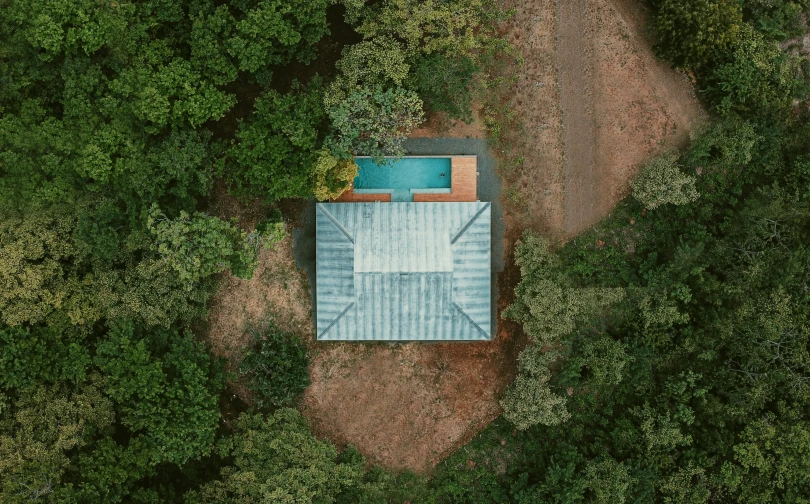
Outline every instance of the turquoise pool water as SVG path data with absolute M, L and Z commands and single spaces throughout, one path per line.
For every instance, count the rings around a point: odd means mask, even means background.
M 451 158 L 421 158 L 416 157 L 390 160 L 388 165 L 378 165 L 369 158 L 355 158 L 359 168 L 358 175 L 354 181 L 354 188 L 361 191 L 375 189 L 392 193 L 392 201 L 413 201 L 412 189 L 422 190 L 427 189 L 449 189 L 451 185 Z

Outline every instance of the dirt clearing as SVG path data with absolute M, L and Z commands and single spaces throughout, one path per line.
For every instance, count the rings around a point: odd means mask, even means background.
M 690 132 L 706 119 L 687 76 L 677 72 L 655 58 L 644 30 L 645 10 L 636 0 L 547 0 L 518 3 L 508 36 L 524 58 L 510 106 L 520 117 L 524 129 L 506 140 L 512 158 L 522 160 L 522 165 L 507 173 L 511 206 L 519 225 L 532 227 L 563 237 L 570 237 L 586 229 L 608 213 L 627 192 L 629 181 L 644 161 L 661 152 L 688 142 Z
M 478 343 L 395 344 L 321 343 L 311 368 L 312 383 L 305 393 L 302 409 L 312 422 L 316 433 L 340 445 L 353 444 L 371 461 L 389 469 L 425 472 L 469 439 L 500 414 L 498 400 L 502 390 L 513 378 L 519 344 L 508 335 L 515 329 L 499 321 L 499 333 L 495 341 Z
M 271 321 L 280 329 L 301 335 L 305 339 L 311 339 L 313 332 L 310 316 L 311 305 L 308 285 L 301 271 L 297 269 L 292 254 L 292 238 L 288 236 L 272 248 L 260 251 L 257 267 L 252 278 L 247 281 L 225 272 L 220 289 L 210 304 L 208 322 L 209 326 L 208 338 L 214 354 L 228 360 L 228 371 L 236 371 L 245 349 L 253 343 L 250 327 L 261 326 Z M 250 403 L 249 392 L 239 383 L 234 383 L 231 388 L 243 401 Z

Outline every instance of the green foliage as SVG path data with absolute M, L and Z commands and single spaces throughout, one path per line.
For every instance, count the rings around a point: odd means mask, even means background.
M 407 54 L 397 41 L 387 37 L 381 37 L 370 40 L 365 40 L 357 44 L 345 48 L 341 59 L 335 64 L 338 74 L 333 82 L 329 85 L 324 97 L 324 103 L 328 111 L 339 103 L 359 87 L 373 88 L 378 87 L 400 86 L 409 75 L 410 66 L 407 62 Z
M 774 114 L 783 113 L 793 105 L 793 100 L 802 94 L 802 83 L 798 80 L 800 59 L 782 51 L 777 42 L 768 39 L 749 25 L 744 23 L 740 27 L 738 34 L 730 44 L 729 50 L 716 58 L 716 66 L 708 74 L 702 91 L 715 108 L 723 115 L 732 111 L 744 114 Z
M 742 22 L 742 11 L 737 0 L 657 0 L 653 2 L 654 8 L 652 27 L 659 40 L 658 49 L 662 56 L 683 67 L 700 67 L 724 50 L 736 38 Z
M 270 323 L 264 329 L 253 329 L 254 340 L 252 349 L 245 354 L 240 365 L 240 372 L 249 376 L 248 387 L 253 394 L 257 407 L 264 408 L 290 405 L 296 397 L 304 391 L 310 383 L 308 371 L 309 359 L 307 348 L 298 336 L 280 330 Z
M 326 16 L 327 0 L 312 0 L 300 1 L 293 4 L 279 0 L 259 0 L 254 8 L 247 8 L 248 2 L 233 2 L 241 8 L 243 18 L 235 23 L 233 34 L 225 43 L 228 51 L 238 62 L 238 69 L 256 74 L 260 82 L 269 83 L 271 74 L 269 69 L 274 65 L 289 63 L 294 58 L 303 63 L 309 63 L 315 56 L 314 46 L 328 31 Z
M 217 120 L 236 103 L 235 97 L 224 93 L 201 78 L 188 61 L 176 59 L 154 68 L 143 66 L 123 70 L 118 78 L 110 82 L 110 90 L 113 96 L 104 106 L 108 107 L 112 105 L 127 110 L 136 118 L 145 122 L 144 130 L 148 133 L 157 134 L 170 125 L 178 125 L 185 121 L 193 127 L 199 126 L 207 120 Z M 196 83 L 194 87 L 188 83 Z
M 293 504 L 309 502 L 333 503 L 341 491 L 360 482 L 363 472 L 363 459 L 340 463 L 336 448 L 329 443 L 317 440 L 310 432 L 305 419 L 295 410 L 282 408 L 270 416 L 244 414 L 239 418 L 230 453 L 234 464 L 223 469 L 219 479 L 206 484 L 200 490 L 187 495 L 186 502 L 190 504 L 216 503 L 227 504 L 266 502 Z
M 236 134 L 237 142 L 228 150 L 225 175 L 241 194 L 262 196 L 271 200 L 290 197 L 305 197 L 311 194 L 313 185 L 312 176 L 318 150 L 322 141 L 325 117 L 319 80 L 305 89 L 294 88 L 290 93 L 283 95 L 275 91 L 267 91 L 255 101 L 252 119 L 241 124 Z
M 3 502 L 18 503 L 42 501 L 57 502 L 67 502 L 70 494 L 68 481 L 75 477 L 75 467 L 71 465 L 70 455 L 88 444 L 93 435 L 110 427 L 115 419 L 111 403 L 96 387 L 86 386 L 72 392 L 66 392 L 56 387 L 47 388 L 42 386 L 26 390 L 17 400 L 13 414 L 4 408 L 0 413 L 0 496 Z
M 806 123 L 767 123 L 763 116 L 754 124 L 732 115 L 694 139 L 689 150 L 679 157 L 685 169 L 696 172 L 695 185 L 702 197 L 692 202 L 651 213 L 631 198 L 593 230 L 569 242 L 556 254 L 541 239 L 525 236 L 515 253 L 522 278 L 512 310 L 524 321 L 543 320 L 542 311 L 553 311 L 554 302 L 530 311 L 534 299 L 568 289 L 622 289 L 628 294 L 620 301 L 576 316 L 560 331 L 558 319 L 539 326 L 554 337 L 530 346 L 521 355 L 518 377 L 503 400 L 504 418 L 521 428 L 512 435 L 500 434 L 512 448 L 500 453 L 490 446 L 478 461 L 496 459 L 506 461 L 475 479 L 448 472 L 435 476 L 443 491 L 454 489 L 444 477 L 471 486 L 459 495 L 477 495 L 493 487 L 509 496 L 501 501 L 532 502 L 712 502 L 802 502 L 808 499 L 806 469 L 800 460 L 806 450 L 810 366 L 807 285 L 810 257 L 807 250 L 810 208 L 802 192 L 805 181 L 796 175 L 803 162 Z M 565 401 L 566 421 L 558 424 L 537 404 L 554 404 L 555 392 Z M 539 329 L 528 325 L 529 336 Z M 534 374 L 542 380 L 527 381 Z
M 531 345 L 521 353 L 520 360 L 519 373 L 501 401 L 504 417 L 519 430 L 525 430 L 537 424 L 546 425 L 555 425 L 563 423 L 569 419 L 570 415 L 565 407 L 566 401 L 565 397 L 555 394 L 550 388 L 548 383 L 551 377 L 549 366 L 559 355 L 553 352 L 542 352 L 540 345 Z
M 593 495 L 591 502 L 598 504 L 620 504 L 625 502 L 630 498 L 629 491 L 631 485 L 636 482 L 625 465 L 611 458 L 606 459 L 589 461 L 585 469 L 585 478 L 587 487 Z
M 179 280 L 190 290 L 199 281 L 229 268 L 237 277 L 251 278 L 256 261 L 258 248 L 247 239 L 247 234 L 228 222 L 197 212 L 192 215 L 182 212 L 176 219 L 168 219 L 155 204 L 150 210 L 147 227 L 154 238 L 154 248 L 161 258 L 178 276 Z
M 84 280 L 65 270 L 65 264 L 82 262 L 86 255 L 71 238 L 76 221 L 69 216 L 58 218 L 32 215 L 25 219 L 8 218 L 0 220 L 0 286 L 0 312 L 5 323 L 12 326 L 39 322 L 66 302 L 76 290 L 82 291 Z M 98 314 L 74 313 L 71 319 L 97 319 Z M 96 312 L 93 307 L 82 308 Z
M 803 24 L 802 13 L 807 11 L 810 7 L 806 0 L 747 0 L 742 3 L 745 20 L 754 23 L 757 30 L 770 38 L 781 40 L 802 35 L 806 28 Z
M 359 168 L 353 159 L 338 159 L 326 150 L 319 151 L 319 156 L 314 168 L 314 178 L 315 184 L 313 192 L 317 199 L 322 201 L 339 197 L 341 194 L 351 187 L 352 182 L 356 178 Z
M 480 69 L 468 56 L 452 59 L 440 54 L 433 54 L 419 59 L 412 76 L 413 86 L 423 101 L 426 108 L 434 112 L 445 112 L 449 118 L 462 120 L 467 123 L 471 123 L 473 119 L 472 112 L 472 99 L 471 88 L 474 76 Z
M 8 390 L 13 389 L 27 389 L 41 383 L 61 383 L 66 382 L 81 383 L 85 380 L 90 362 L 90 356 L 86 347 L 81 344 L 81 340 L 69 341 L 58 329 L 42 328 L 29 329 L 21 327 L 9 328 L 0 326 L 0 346 L 4 350 L 0 354 L 0 388 Z
M 567 281 L 559 269 L 559 263 L 550 250 L 549 243 L 535 233 L 527 232 L 515 247 L 515 262 L 520 267 L 522 279 L 516 290 L 515 302 L 507 308 L 506 315 L 523 323 L 524 330 L 533 340 L 542 344 L 552 344 L 573 331 L 579 319 L 598 313 L 599 309 L 622 300 L 624 296 L 624 290 L 619 288 L 586 288 L 567 287 Z
M 465 1 L 461 0 L 389 0 L 368 7 L 363 14 L 364 18 L 357 28 L 358 32 L 368 39 L 385 36 L 394 37 L 404 41 L 406 49 L 411 53 L 422 52 L 426 54 L 441 53 L 453 56 L 462 56 L 479 47 L 480 41 L 476 33 L 484 18 L 485 1 L 479 0 Z
M 656 158 L 643 167 L 641 171 L 631 183 L 634 197 L 647 208 L 652 210 L 666 204 L 683 205 L 694 201 L 700 196 L 695 187 L 696 178 L 683 173 L 678 163 L 678 156 L 674 153 L 669 153 Z
M 98 345 L 95 362 L 103 374 L 105 391 L 115 403 L 121 422 L 150 453 L 150 465 L 165 462 L 181 464 L 192 458 L 208 455 L 212 449 L 219 421 L 218 394 L 222 387 L 222 375 L 203 346 L 195 342 L 191 334 L 163 333 L 141 336 L 131 324 L 111 329 L 107 338 Z
M 346 157 L 357 154 L 368 155 L 378 161 L 387 156 L 399 157 L 403 155 L 402 142 L 412 130 L 421 122 L 423 117 L 422 102 L 415 92 L 400 87 L 386 90 L 366 88 L 360 88 L 350 93 L 345 100 L 337 104 L 328 111 L 332 123 L 333 133 L 326 143 L 333 153 Z
M 287 236 L 285 225 L 281 212 L 276 209 L 266 218 L 257 224 L 253 232 L 247 235 L 248 243 L 254 247 L 259 248 L 259 247 L 270 248 L 282 240 Z

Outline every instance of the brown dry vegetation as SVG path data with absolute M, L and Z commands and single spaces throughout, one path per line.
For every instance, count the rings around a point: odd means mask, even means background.
M 227 272 L 223 273 L 219 290 L 209 304 L 208 329 L 208 340 L 215 355 L 227 360 L 227 371 L 236 371 L 246 348 L 252 344 L 251 328 L 261 326 L 271 321 L 280 329 L 301 335 L 306 340 L 312 339 L 313 331 L 310 315 L 311 309 L 309 286 L 304 273 L 297 268 L 292 252 L 292 237 L 288 236 L 271 248 L 260 251 L 257 266 L 251 279 L 247 280 L 240 279 Z M 235 218 L 241 228 L 250 231 L 267 215 L 268 211 L 258 200 L 247 204 L 241 203 L 228 194 L 224 186 L 217 186 L 208 211 L 222 218 Z M 250 395 L 241 382 L 230 383 L 231 390 L 245 402 L 250 403 Z
M 438 137 L 461 138 L 486 138 L 486 132 L 479 110 L 473 109 L 473 121 L 468 124 L 461 121 L 453 121 L 449 120 L 442 114 L 433 114 L 429 115 L 424 123 L 418 128 L 412 131 L 409 136 L 412 138 L 434 138 Z
M 229 273 L 225 273 L 219 290 L 210 305 L 208 337 L 215 355 L 227 359 L 229 371 L 235 371 L 245 350 L 252 342 L 250 328 L 263 325 L 271 321 L 280 329 L 298 334 L 307 339 L 311 339 L 313 333 L 310 315 L 311 308 L 309 287 L 303 274 L 296 266 L 291 249 L 292 237 L 287 237 L 272 248 L 261 250 L 257 267 L 252 278 L 248 280 L 239 279 Z M 243 401 L 250 402 L 249 394 L 239 382 L 231 386 Z

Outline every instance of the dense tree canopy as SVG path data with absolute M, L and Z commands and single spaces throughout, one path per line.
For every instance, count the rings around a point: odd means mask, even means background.
M 380 501 L 394 478 L 380 470 L 366 472 L 362 457 L 352 449 L 343 452 L 311 436 L 305 422 L 293 410 L 271 410 L 291 403 L 308 383 L 306 350 L 297 334 L 264 332 L 243 362 L 242 372 L 267 415 L 243 414 L 233 434 L 225 426 L 223 384 L 230 376 L 200 341 L 207 305 L 224 271 L 249 279 L 261 248 L 272 246 L 285 235 L 276 202 L 283 198 L 337 198 L 358 173 L 353 154 L 400 155 L 400 140 L 422 120 L 422 93 L 441 111 L 451 93 L 468 90 L 473 78 L 467 63 L 450 88 L 413 78 L 414 62 L 422 56 L 473 58 L 483 11 L 462 2 L 425 4 L 409 28 L 391 31 L 417 4 L 348 2 L 345 23 L 336 22 L 343 8 L 325 0 L 291 2 L 273 0 L 9 1 L 0 10 L 0 297 L 0 499 L 4 502 L 180 502 L 199 498 L 205 501 Z M 267 209 L 252 230 L 224 218 L 215 203 L 226 191 L 242 199 L 259 198 Z M 339 61 L 319 59 L 338 44 Z M 470 112 L 470 101 L 457 102 L 456 116 Z M 444 22 L 461 6 L 465 13 L 449 26 Z M 254 486 L 242 484 L 250 474 L 262 477 Z

